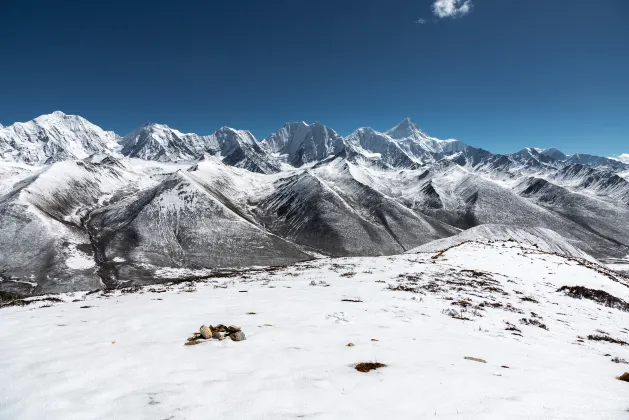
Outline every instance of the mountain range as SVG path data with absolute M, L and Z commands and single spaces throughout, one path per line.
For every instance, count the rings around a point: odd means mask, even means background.
M 289 123 L 259 142 L 251 132 L 224 127 L 209 135 L 187 134 L 161 124 L 147 123 L 125 136 L 106 131 L 81 117 L 56 112 L 29 121 L 0 128 L 0 292 L 21 295 L 112 288 L 211 275 L 214 270 L 250 266 L 280 265 L 325 256 L 369 256 L 399 254 L 482 225 L 506 226 L 482 232 L 498 232 L 502 239 L 517 227 L 554 245 L 548 249 L 576 252 L 602 260 L 629 258 L 629 166 L 617 160 L 583 154 L 566 155 L 559 150 L 529 148 L 510 154 L 496 154 L 457 141 L 430 137 L 408 118 L 385 133 L 362 127 L 345 137 L 323 124 Z

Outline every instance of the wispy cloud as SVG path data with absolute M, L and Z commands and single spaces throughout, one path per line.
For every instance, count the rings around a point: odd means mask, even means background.
M 422 18 L 415 20 L 416 25 L 417 24 L 422 24 L 422 25 L 427 23 L 427 20 Z
M 432 4 L 433 13 L 439 18 L 455 18 L 463 16 L 467 14 L 471 11 L 472 7 L 472 0 L 437 0 Z
M 624 153 L 616 157 L 612 157 L 612 159 L 618 160 L 624 163 L 625 163 L 629 164 L 629 153 Z

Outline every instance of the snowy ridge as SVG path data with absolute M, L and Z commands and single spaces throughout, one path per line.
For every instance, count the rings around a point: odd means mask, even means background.
M 526 247 L 533 247 L 541 251 L 557 253 L 578 258 L 582 258 L 595 262 L 596 260 L 571 244 L 564 237 L 549 229 L 532 227 L 524 228 L 507 225 L 493 224 L 484 224 L 469 229 L 450 237 L 433 241 L 421 246 L 408 251 L 408 253 L 430 252 L 437 252 L 467 241 L 491 242 L 500 241 L 513 241 Z

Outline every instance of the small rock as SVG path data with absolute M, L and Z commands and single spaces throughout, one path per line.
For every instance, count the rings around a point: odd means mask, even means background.
M 617 378 L 617 379 L 622 381 L 629 382 L 629 372 L 625 372 L 624 374 L 618 377 Z
M 203 342 L 201 341 L 195 340 L 193 341 L 188 341 L 183 345 L 190 346 L 200 344 Z
M 466 356 L 464 359 L 467 360 L 473 361 L 481 363 L 488 363 L 485 360 L 478 358 Z
M 501 367 L 507 369 L 511 368 L 510 367 L 506 365 L 502 365 Z
M 241 341 L 246 340 L 245 334 L 241 331 L 240 330 L 232 333 L 228 336 L 234 341 Z
M 380 340 L 373 338 L 371 340 L 372 342 L 376 342 Z
M 204 325 L 203 324 L 200 328 L 200 332 L 201 336 L 205 339 L 209 339 L 213 337 L 213 334 L 212 329 Z
M 233 325 L 231 325 L 227 327 L 227 332 L 232 333 L 236 332 L 241 331 L 241 327 Z
M 218 325 L 213 327 L 212 326 L 210 327 L 213 332 L 225 332 L 227 331 L 227 327 L 225 325 L 221 324 Z
M 353 347 L 354 345 L 354 343 L 350 343 L 352 342 L 349 343 L 345 346 L 349 347 Z

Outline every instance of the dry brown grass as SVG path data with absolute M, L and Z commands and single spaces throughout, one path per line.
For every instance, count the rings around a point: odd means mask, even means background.
M 359 363 L 355 365 L 355 369 L 360 372 L 368 372 L 372 370 L 378 369 L 386 366 L 385 364 L 376 362 L 362 362 L 364 363 Z
M 466 360 L 473 361 L 481 363 L 487 363 L 486 360 L 478 358 L 466 356 L 466 357 L 463 358 Z
M 587 338 L 592 341 L 603 341 L 616 344 L 623 345 L 629 345 L 629 343 L 626 342 L 622 340 L 612 338 L 612 337 L 600 335 L 588 335 Z

